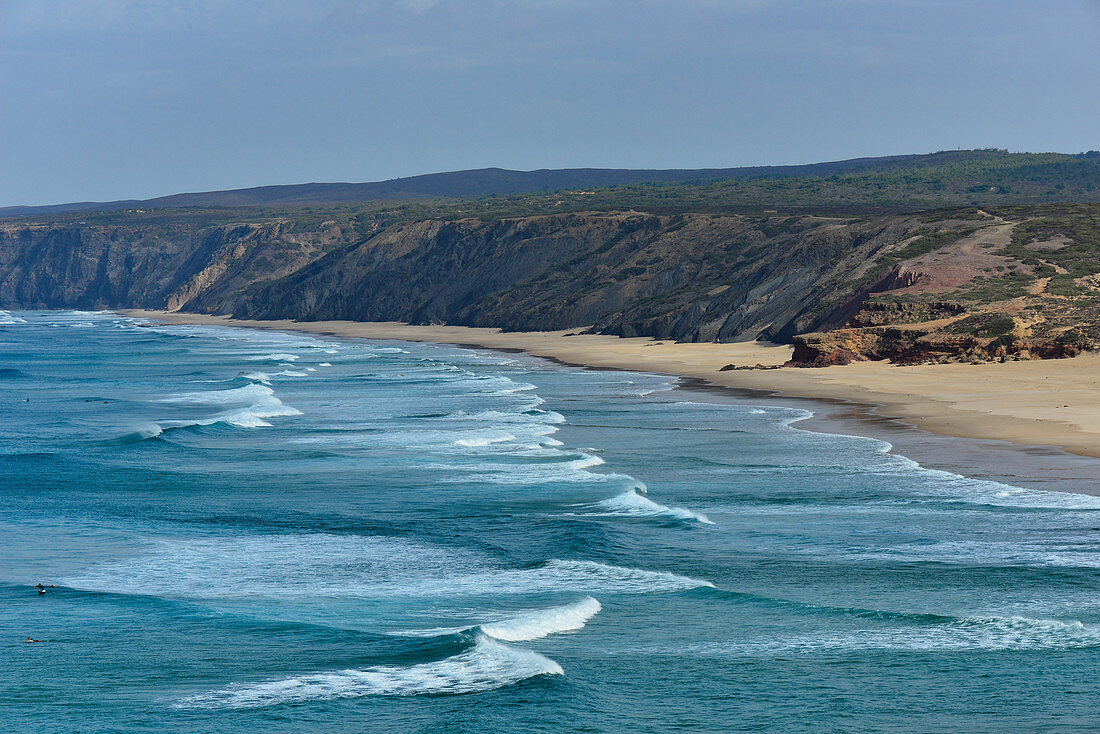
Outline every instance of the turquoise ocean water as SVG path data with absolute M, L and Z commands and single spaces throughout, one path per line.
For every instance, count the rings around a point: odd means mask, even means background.
M 0 313 L 0 730 L 18 732 L 350 732 L 1097 731 L 1100 721 L 1100 498 L 1022 489 L 923 469 L 876 440 L 799 431 L 805 411 L 752 403 L 711 404 L 653 375 L 587 371 L 488 351 L 211 327 L 154 326 L 102 312 Z M 43 595 L 30 585 L 55 584 Z

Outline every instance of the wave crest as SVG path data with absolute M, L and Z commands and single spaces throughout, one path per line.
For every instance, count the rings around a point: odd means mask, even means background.
M 665 517 L 679 520 L 696 522 L 713 525 L 714 523 L 706 515 L 683 508 L 666 506 L 655 502 L 645 496 L 636 488 L 632 488 L 622 493 L 591 505 L 599 511 L 593 514 L 612 516 L 647 517 Z
M 690 649 L 699 652 L 707 650 L 745 654 L 785 654 L 795 651 L 841 650 L 846 652 L 865 650 L 942 651 L 1061 650 L 1100 647 L 1100 626 L 1074 621 L 1020 617 L 942 617 L 934 621 L 922 621 L 923 615 L 898 615 L 903 622 L 906 616 L 916 617 L 906 626 L 875 627 L 839 630 L 828 633 L 741 641 L 715 646 L 703 643 Z
M 270 427 L 269 418 L 302 415 L 301 411 L 286 405 L 276 396 L 272 388 L 264 384 L 253 383 L 236 389 L 184 393 L 165 398 L 161 402 L 182 405 L 223 407 L 223 411 L 210 416 L 181 419 L 157 420 L 124 437 L 123 442 L 159 437 L 164 431 L 173 429 L 208 426 L 222 423 L 237 427 L 247 428 Z
M 263 361 L 286 362 L 292 362 L 300 359 L 300 355 L 288 353 L 272 353 L 274 354 L 261 355 L 250 357 L 248 361 Z
M 468 438 L 459 439 L 454 442 L 454 445 L 471 448 L 477 448 L 489 446 L 496 443 L 504 443 L 516 440 L 516 436 L 510 433 L 501 433 L 493 435 L 475 435 Z
M 587 597 L 573 604 L 527 612 L 497 622 L 481 625 L 482 632 L 498 640 L 513 642 L 534 640 L 553 634 L 582 629 L 590 619 L 602 609 L 600 602 L 592 597 Z
M 0 310 L 0 325 L 8 326 L 6 325 L 24 324 L 28 322 L 24 319 L 13 315 L 9 312 L 5 310 Z
M 480 634 L 474 644 L 465 652 L 437 661 L 406 666 L 377 666 L 360 670 L 347 670 L 310 674 L 253 684 L 232 684 L 224 688 L 183 698 L 176 706 L 183 708 L 256 708 L 288 703 L 370 696 L 397 696 L 463 694 L 492 690 L 543 675 L 565 675 L 558 663 L 536 652 L 509 646 Z

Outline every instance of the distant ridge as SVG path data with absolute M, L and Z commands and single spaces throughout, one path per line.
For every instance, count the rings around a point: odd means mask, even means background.
M 143 200 L 123 200 L 107 202 L 80 202 L 51 205 L 0 207 L 0 217 L 8 217 L 86 211 L 109 211 L 132 208 L 189 207 L 233 207 L 345 203 L 387 200 L 437 198 L 459 198 L 530 193 L 545 193 L 557 190 L 642 183 L 674 183 L 810 176 L 829 176 L 878 169 L 960 160 L 979 155 L 981 151 L 949 151 L 924 155 L 917 154 L 862 158 L 802 165 L 691 169 L 614 169 L 584 168 L 523 171 L 493 168 L 437 173 L 366 183 L 314 183 L 264 186 L 220 191 L 184 193 Z

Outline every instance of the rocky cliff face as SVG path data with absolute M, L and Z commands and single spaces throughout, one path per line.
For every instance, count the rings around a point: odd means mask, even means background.
M 1007 340 L 1011 334 L 933 333 L 912 323 L 952 323 L 965 318 L 973 306 L 941 297 L 910 303 L 881 301 L 882 293 L 914 293 L 938 280 L 928 275 L 954 247 L 972 262 L 979 256 L 1004 270 L 975 232 L 975 216 L 882 214 L 860 218 L 769 214 L 654 214 L 630 210 L 513 217 L 451 219 L 346 215 L 328 220 L 306 209 L 300 216 L 276 216 L 258 211 L 205 213 L 181 209 L 179 214 L 131 212 L 94 217 L 0 222 L 0 308 L 149 308 L 228 314 L 245 318 L 315 320 L 385 320 L 538 330 L 591 328 L 601 333 L 692 341 L 739 341 L 763 338 L 796 343 L 796 361 L 814 365 L 883 358 L 905 361 L 994 358 L 1008 354 L 1052 356 L 1088 346 L 1060 338 Z M 988 229 L 1007 237 L 1008 225 L 999 222 Z M 1032 272 L 1021 265 L 1013 278 Z
M 342 227 L 330 222 L 307 228 L 293 220 L 207 225 L 165 225 L 137 220 L 129 224 L 9 224 L 0 228 L 0 303 L 9 307 L 140 307 L 220 313 L 252 318 L 391 320 L 533 330 L 585 328 L 625 336 L 645 335 L 689 341 L 738 341 L 763 337 L 788 340 L 795 334 L 828 324 L 833 304 L 851 296 L 850 283 L 871 273 L 875 252 L 906 236 L 915 219 L 896 216 L 859 220 L 804 216 L 657 215 L 630 211 L 507 218 L 405 221 L 369 229 Z
M 596 331 L 626 336 L 645 335 L 689 341 L 751 340 L 763 335 L 785 339 L 820 320 L 813 314 L 824 298 L 839 295 L 844 282 L 866 265 L 874 251 L 895 239 L 906 225 L 895 221 L 853 222 L 805 217 L 784 218 L 782 225 L 767 219 L 697 215 L 660 216 L 631 212 L 514 218 L 494 221 L 419 222 L 388 228 L 366 241 L 337 249 L 285 278 L 246 289 L 216 304 L 237 315 L 258 318 L 385 320 L 499 327 L 514 330 L 550 330 L 594 326 Z
M 0 225 L 0 302 L 11 308 L 89 308 L 133 307 L 178 310 L 193 307 L 202 296 L 229 293 L 262 278 L 277 277 L 296 270 L 322 254 L 323 233 L 296 236 L 289 222 L 240 223 L 217 226 L 163 226 L 139 221 L 122 226 L 97 224 L 54 225 L 39 223 Z

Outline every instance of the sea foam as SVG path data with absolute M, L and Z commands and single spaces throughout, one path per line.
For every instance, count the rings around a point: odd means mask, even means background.
M 285 362 L 292 362 L 300 359 L 300 355 L 289 353 L 271 353 L 273 354 L 259 355 L 248 358 L 251 361 L 262 361 Z
M 770 655 L 827 651 L 887 650 L 918 651 L 1062 650 L 1100 647 L 1100 626 L 1073 620 L 1037 619 L 1018 616 L 1010 617 L 946 617 L 934 623 L 916 621 L 912 625 L 843 629 L 819 633 L 770 636 L 766 639 L 740 640 L 727 643 L 703 643 L 680 650 L 681 653 Z
M 663 517 L 712 525 L 714 524 L 706 515 L 683 508 L 666 506 L 653 501 L 639 492 L 638 488 L 632 488 L 613 497 L 594 503 L 591 507 L 598 511 L 592 514 L 611 516 L 650 517 Z
M 481 625 L 481 630 L 486 634 L 498 640 L 513 642 L 534 640 L 553 634 L 582 629 L 590 619 L 598 613 L 602 607 L 599 601 L 591 597 L 587 597 L 575 603 L 552 608 L 529 611 L 500 621 Z
M 0 310 L 0 325 L 6 326 L 7 325 L 24 324 L 28 322 L 20 317 L 14 316 L 9 312 L 4 310 Z
M 475 448 L 486 447 L 498 443 L 504 443 L 515 440 L 516 436 L 510 433 L 497 433 L 499 434 L 481 435 L 475 435 L 467 438 L 459 439 L 454 442 L 455 445 L 471 448 Z
M 67 587 L 90 591 L 197 599 L 277 598 L 287 600 L 309 598 L 374 599 L 541 594 L 640 594 L 673 592 L 712 586 L 709 582 L 667 572 L 622 567 L 585 560 L 555 559 L 531 568 L 500 568 L 475 553 L 387 537 L 358 537 L 312 533 L 297 535 L 265 535 L 234 538 L 200 538 L 158 541 L 142 556 L 97 565 L 62 580 Z M 222 583 L 227 576 L 234 579 L 232 586 Z
M 183 698 L 176 706 L 183 708 L 256 708 L 288 703 L 370 696 L 397 696 L 463 694 L 491 690 L 540 676 L 565 674 L 558 663 L 536 652 L 506 645 L 485 635 L 479 635 L 469 650 L 442 660 L 406 666 L 377 666 L 359 670 L 346 670 L 309 674 L 254 684 L 232 684 L 224 688 Z
M 286 405 L 276 396 L 272 388 L 263 384 L 253 383 L 243 387 L 226 390 L 191 392 L 164 398 L 160 402 L 186 405 L 223 407 L 223 411 L 211 416 L 196 418 L 159 420 L 155 423 L 161 430 L 197 426 L 207 426 L 219 423 L 248 428 L 267 427 L 271 425 L 265 419 L 277 417 L 301 415 L 301 411 Z

